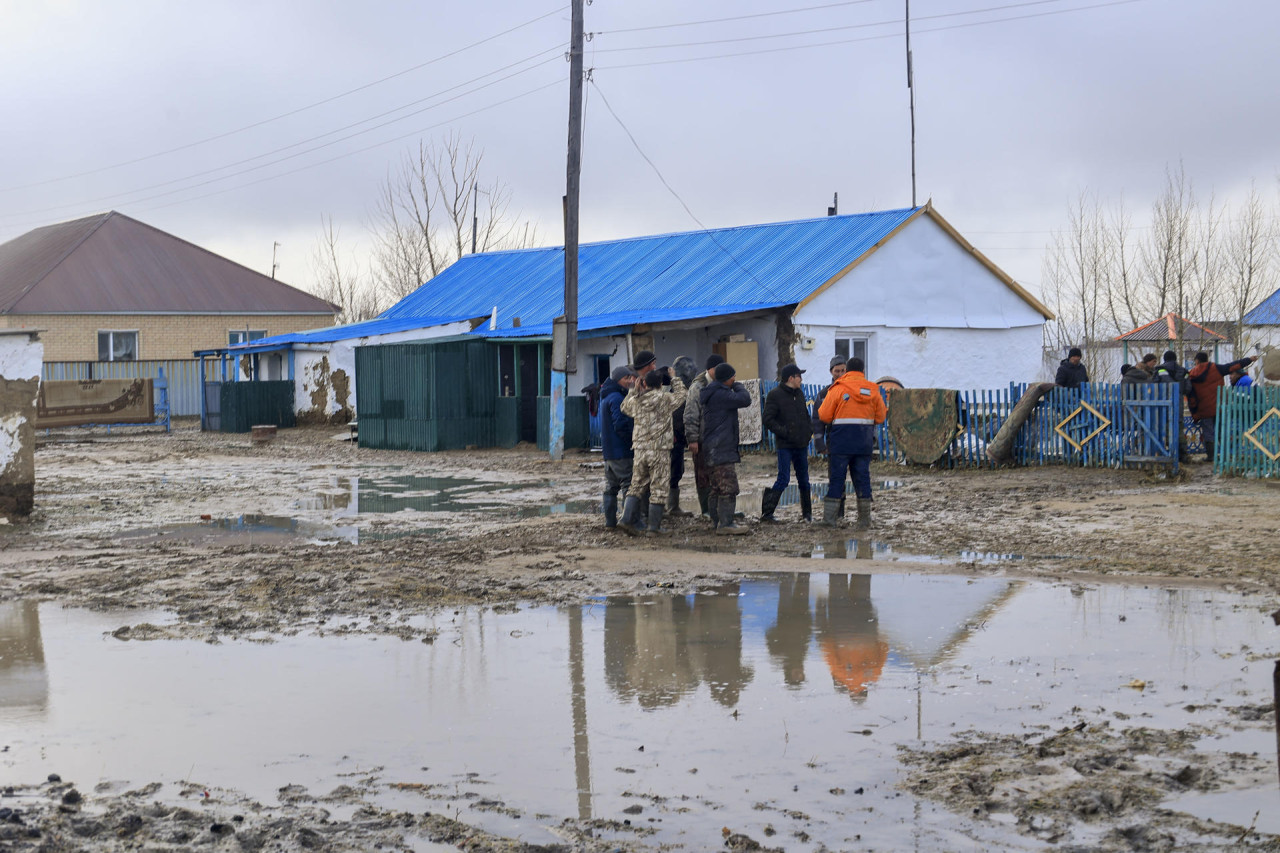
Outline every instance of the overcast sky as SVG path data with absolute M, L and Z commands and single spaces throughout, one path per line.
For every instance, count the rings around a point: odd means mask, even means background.
M 562 244 L 560 201 L 565 185 L 569 7 L 550 0 L 239 2 L 0 0 L 0 242 L 36 227 L 115 209 L 269 274 L 277 241 L 280 279 L 307 288 L 322 215 L 332 217 L 351 252 L 367 252 L 369 213 L 389 168 L 419 141 L 454 131 L 483 147 L 486 177 L 508 183 L 518 215 L 537 224 L 543 244 Z M 1142 223 L 1169 166 L 1181 162 L 1200 195 L 1235 201 L 1254 181 L 1272 204 L 1280 184 L 1280 63 L 1274 57 L 1280 5 L 1272 0 L 914 0 L 911 5 L 915 82 L 918 192 L 996 263 L 1039 294 L 1043 248 L 1082 189 L 1125 201 Z M 597 0 L 586 9 L 588 85 L 582 190 L 583 241 L 823 216 L 837 191 L 841 214 L 911 205 L 910 132 L 903 40 L 903 0 Z M 695 217 L 671 194 L 605 107 L 604 98 Z

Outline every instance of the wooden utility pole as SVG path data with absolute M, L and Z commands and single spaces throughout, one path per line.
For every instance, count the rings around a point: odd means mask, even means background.
M 564 200 L 564 218 L 565 236 L 564 259 L 565 278 L 564 291 L 564 314 L 553 324 L 553 343 L 550 440 L 550 453 L 556 461 L 564 457 L 565 407 L 568 374 L 576 373 L 578 312 L 578 223 L 581 153 L 584 22 L 584 0 L 571 0 L 570 87 L 566 193 Z
M 917 199 L 916 178 L 915 133 L 913 70 L 912 55 L 910 45 L 910 25 L 909 0 L 905 0 L 906 57 L 907 81 L 909 92 L 911 175 L 912 192 L 911 197 L 911 206 L 915 208 Z

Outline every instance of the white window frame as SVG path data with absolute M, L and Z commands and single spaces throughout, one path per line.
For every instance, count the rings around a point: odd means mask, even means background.
M 102 336 L 107 334 L 107 362 L 120 361 L 135 361 L 140 360 L 140 335 L 138 329 L 98 329 L 96 336 L 99 360 L 102 361 Z M 133 335 L 133 358 L 116 358 L 115 335 Z
M 228 336 L 229 346 L 234 346 L 267 337 L 267 330 L 232 329 L 228 331 Z
M 870 376 L 872 369 L 872 347 L 873 333 L 850 330 L 838 330 L 834 336 L 834 353 L 838 355 L 844 355 L 845 359 L 860 355 L 857 351 L 859 344 L 863 354 L 859 356 L 863 359 L 866 370 L 866 375 Z

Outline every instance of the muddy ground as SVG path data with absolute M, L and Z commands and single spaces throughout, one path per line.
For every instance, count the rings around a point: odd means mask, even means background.
M 49 600 L 76 607 L 172 611 L 180 618 L 171 628 L 138 622 L 121 627 L 120 639 L 191 637 L 209 640 L 311 631 L 360 630 L 418 638 L 407 617 L 450 605 L 580 601 L 588 596 L 670 587 L 683 591 L 723 582 L 742 571 L 812 570 L 815 547 L 837 556 L 850 536 L 800 524 L 795 505 L 779 510 L 780 525 L 758 526 L 759 490 L 772 480 L 773 458 L 750 455 L 739 469 L 751 536 L 718 537 L 697 517 L 670 522 L 670 537 L 633 539 L 603 529 L 601 517 L 586 511 L 536 515 L 544 507 L 598 500 L 602 479 L 596 455 L 570 451 L 560 463 L 531 448 L 426 454 L 369 450 L 334 440 L 334 427 L 285 429 L 269 444 L 253 445 L 248 436 L 207 434 L 186 423 L 167 434 L 150 431 L 58 431 L 38 438 L 36 512 L 0 532 L 0 599 Z M 855 570 L 940 571 L 1091 581 L 1108 578 L 1227 586 L 1280 604 L 1280 486 L 1264 481 L 1215 477 L 1206 463 L 1191 464 L 1177 478 L 1143 471 L 1056 468 L 947 471 L 876 463 L 872 479 L 889 487 L 877 493 L 873 539 L 900 559 L 892 564 L 859 563 Z M 1171 849 L 1169 838 L 1201 835 L 1189 819 L 1157 815 L 1160 797 L 1175 789 L 1213 790 L 1265 774 L 1266 760 L 1227 756 L 1207 765 L 1192 754 L 1193 733 L 1147 733 L 1118 726 L 1087 726 L 1056 736 L 1046 755 L 1044 743 L 969 732 L 945 749 L 905 755 L 911 792 L 978 815 L 999 797 L 1025 800 L 1019 831 L 1049 842 L 1075 821 L 1110 825 L 1102 849 Z M 470 850 L 520 849 L 520 845 L 435 818 L 367 810 L 338 826 L 306 803 L 270 808 L 227 795 L 191 810 L 155 805 L 136 792 L 80 791 L 67 803 L 67 784 L 21 779 L 27 785 L 0 799 L 0 808 L 20 808 L 17 821 L 0 809 L 0 850 L 178 849 L 235 836 L 240 849 L 396 849 L 405 830 Z M 484 498 L 504 506 L 436 512 L 347 512 L 355 479 L 406 477 L 465 477 L 520 487 Z M 243 515 L 288 519 L 297 526 L 284 534 L 233 529 Z M 1133 782 L 1147 753 L 1177 763 L 1155 781 Z M 565 850 L 597 850 L 587 827 L 566 827 Z M 1238 842 L 1280 849 L 1280 843 L 1244 830 Z M 1088 759 L 1088 774 L 1054 770 Z M 697 508 L 691 487 L 684 492 L 685 508 Z M 1269 725 L 1265 707 L 1249 723 Z M 1086 794 L 1071 788 L 1087 774 Z

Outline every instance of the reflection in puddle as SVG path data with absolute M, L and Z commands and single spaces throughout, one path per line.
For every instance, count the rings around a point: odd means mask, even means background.
M 779 500 L 779 506 L 784 507 L 798 505 L 799 501 L 799 485 L 793 482 L 787 486 Z M 815 505 L 820 503 L 828 495 L 829 488 L 827 483 L 811 479 L 811 489 L 812 499 Z M 906 485 L 900 480 L 873 480 L 871 485 L 873 491 L 890 491 Z M 846 480 L 846 495 L 851 497 L 854 493 L 854 487 L 851 480 Z
M 119 641 L 107 635 L 122 625 L 173 619 L 156 613 L 105 614 L 18 603 L 0 609 L 0 686 L 40 684 L 19 703 L 0 703 L 4 778 L 32 782 L 54 772 L 85 787 L 105 779 L 166 784 L 157 797 L 175 799 L 181 778 L 237 788 L 270 803 L 284 785 L 298 784 L 321 798 L 341 785 L 366 786 L 386 808 L 458 812 L 460 819 L 534 843 L 554 843 L 551 829 L 563 817 L 635 818 L 657 831 L 647 843 L 719 850 L 722 825 L 761 839 L 770 825 L 789 852 L 828 849 L 1041 849 L 1011 827 L 952 814 L 898 792 L 898 744 L 943 743 L 965 728 L 1004 733 L 1053 730 L 1083 719 L 1161 728 L 1184 727 L 1192 703 L 1197 724 L 1227 731 L 1233 722 L 1221 706 L 1270 701 L 1269 667 L 1280 639 L 1248 597 L 1218 591 L 1102 586 L 1087 588 L 990 578 L 812 573 L 756 576 L 700 594 L 613 596 L 588 606 L 534 608 L 512 613 L 468 609 L 409 621 L 441 632 L 433 645 L 365 635 L 280 637 L 276 642 Z M 1233 734 L 1232 749 L 1273 750 L 1274 734 L 1260 722 Z M 1213 819 L 1239 818 L 1205 798 L 1194 809 Z M 476 800 L 501 801 L 510 812 L 475 809 Z M 1136 677 L 1148 684 L 1141 692 L 1123 686 Z
M 888 543 L 867 538 L 855 539 L 842 538 L 815 544 L 812 549 L 799 553 L 801 557 L 817 559 L 849 559 L 930 563 L 966 563 L 989 564 L 1023 560 L 1022 554 L 973 551 L 961 551 L 948 555 L 924 555 L 897 551 Z
M 295 503 L 295 508 L 305 510 L 339 510 L 339 515 L 349 516 L 364 513 L 394 513 L 408 510 L 435 513 L 492 513 L 527 518 L 567 513 L 599 513 L 599 500 L 578 500 L 531 506 L 514 506 L 512 501 L 530 490 L 550 492 L 557 486 L 553 480 L 536 483 L 486 481 L 470 478 L 401 475 L 388 476 L 335 478 L 329 487 Z
M 209 544 L 231 544 L 238 543 L 262 545 L 284 543 L 299 540 L 356 542 L 357 534 L 355 527 L 308 524 L 291 517 L 251 514 L 246 514 L 227 518 L 209 519 L 191 523 L 176 524 L 122 531 L 114 536 L 118 539 L 133 542 L 162 542 L 179 541 Z

